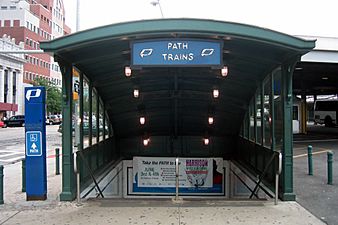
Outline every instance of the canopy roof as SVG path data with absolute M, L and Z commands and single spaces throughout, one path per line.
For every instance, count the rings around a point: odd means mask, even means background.
M 80 32 L 47 42 L 41 43 L 41 47 L 44 51 L 53 53 L 56 59 L 68 62 L 82 71 L 97 90 L 105 104 L 116 135 L 122 137 L 141 136 L 145 130 L 151 135 L 177 136 L 182 135 L 202 136 L 207 132 L 214 136 L 234 135 L 238 133 L 248 103 L 265 76 L 278 66 L 290 60 L 299 57 L 312 49 L 315 45 L 314 41 L 305 40 L 263 28 L 241 24 L 210 20 L 194 19 L 160 19 L 114 24 Z M 130 42 L 136 40 L 178 38 L 218 40 L 224 42 L 223 53 L 223 60 L 229 69 L 229 75 L 225 78 L 220 76 L 220 71 L 212 68 L 183 68 L 164 67 L 158 68 L 145 68 L 133 71 L 132 77 L 128 78 L 124 75 L 124 67 L 130 64 Z M 145 113 L 146 119 L 146 127 L 140 127 L 138 119 L 141 113 Z M 137 99 L 131 94 L 136 86 L 140 91 L 141 97 Z M 212 99 L 212 91 L 216 87 L 220 93 L 219 99 Z M 213 115 L 215 123 L 210 127 L 207 122 L 208 115 Z

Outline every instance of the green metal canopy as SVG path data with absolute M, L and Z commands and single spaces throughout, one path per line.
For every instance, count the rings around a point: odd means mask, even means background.
M 75 33 L 64 37 L 47 42 L 43 42 L 40 47 L 46 52 L 52 52 L 58 62 L 66 62 L 78 68 L 90 81 L 102 99 L 108 112 L 114 131 L 114 135 L 118 138 L 136 137 L 142 135 L 145 130 L 152 136 L 202 136 L 207 133 L 213 136 L 237 135 L 250 100 L 266 75 L 283 63 L 296 59 L 314 48 L 314 41 L 308 41 L 281 33 L 258 27 L 241 24 L 220 21 L 196 19 L 161 19 L 130 22 L 109 25 Z M 205 67 L 193 68 L 178 67 L 144 68 L 132 71 L 132 76 L 128 78 L 124 74 L 124 67 L 130 64 L 131 57 L 130 42 L 136 40 L 157 39 L 160 38 L 180 38 L 217 40 L 223 42 L 223 62 L 229 69 L 228 77 L 221 77 L 219 69 Z M 140 126 L 138 120 L 140 113 L 144 113 L 147 121 L 145 128 Z M 133 98 L 133 88 L 138 88 L 141 94 L 141 98 Z M 219 89 L 220 97 L 215 100 L 212 96 L 212 89 Z M 215 123 L 212 127 L 208 126 L 207 117 L 213 115 Z

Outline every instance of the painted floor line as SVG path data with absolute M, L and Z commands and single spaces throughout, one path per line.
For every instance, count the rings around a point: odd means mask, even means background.
M 322 150 L 324 151 L 313 152 L 312 155 L 315 155 L 327 152 L 330 150 Z M 305 154 L 301 154 L 293 157 L 294 159 L 297 158 L 304 157 L 308 155 L 306 152 Z
M 333 142 L 338 141 L 338 139 L 319 139 L 317 140 L 307 140 L 293 141 L 293 143 L 302 143 L 317 142 Z
M 0 158 L 0 162 L 6 162 L 4 163 L 13 162 L 19 161 L 25 158 L 25 156 L 20 156 L 22 157 L 17 157 L 9 159 L 7 159 L 5 160 Z

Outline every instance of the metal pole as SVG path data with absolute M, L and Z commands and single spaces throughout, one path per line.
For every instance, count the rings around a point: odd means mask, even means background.
M 178 201 L 179 199 L 179 166 L 178 162 L 179 164 L 179 160 L 180 159 L 176 158 L 176 193 L 175 200 Z
M 80 199 L 80 174 L 77 170 L 76 176 L 77 182 L 77 204 L 81 204 Z
M 76 182 L 77 198 L 77 204 L 81 204 L 80 199 L 80 175 L 78 167 L 78 161 L 77 159 L 79 151 L 77 151 L 74 155 L 74 171 L 76 175 Z
M 308 175 L 313 175 L 313 168 L 312 153 L 312 147 L 310 144 L 308 147 Z
M 76 5 L 76 31 L 79 31 L 80 29 L 80 0 L 77 0 Z
M 282 168 L 282 155 L 283 154 L 279 153 L 278 167 L 278 171 L 276 172 L 275 183 L 275 205 L 279 204 L 278 203 L 278 199 L 279 187 L 279 175 L 281 174 Z
M 333 153 L 332 151 L 328 151 L 327 154 L 327 170 L 328 180 L 327 184 L 328 184 L 332 185 L 333 181 L 333 170 L 332 172 L 333 165 L 332 167 L 333 163 Z
M 160 2 L 160 0 L 158 0 L 158 3 L 160 10 L 162 18 L 164 18 L 163 12 L 162 9 Z
M 56 165 L 56 173 L 54 174 L 59 175 L 60 173 L 60 169 L 59 162 L 60 164 L 59 155 L 59 148 L 56 148 L 55 151 L 55 155 L 56 163 L 55 161 Z
M 3 167 L 4 169 L 3 165 L 0 165 L 0 205 L 3 204 L 4 204 L 3 193 L 4 184 L 3 183 L 3 176 L 4 178 Z
M 22 159 L 22 192 L 26 192 L 26 163 L 25 159 Z

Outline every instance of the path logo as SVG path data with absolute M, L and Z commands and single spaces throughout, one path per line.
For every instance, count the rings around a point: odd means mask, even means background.
M 29 102 L 31 98 L 39 98 L 41 94 L 41 89 L 29 89 L 31 90 L 27 90 L 26 94 L 26 98 Z

